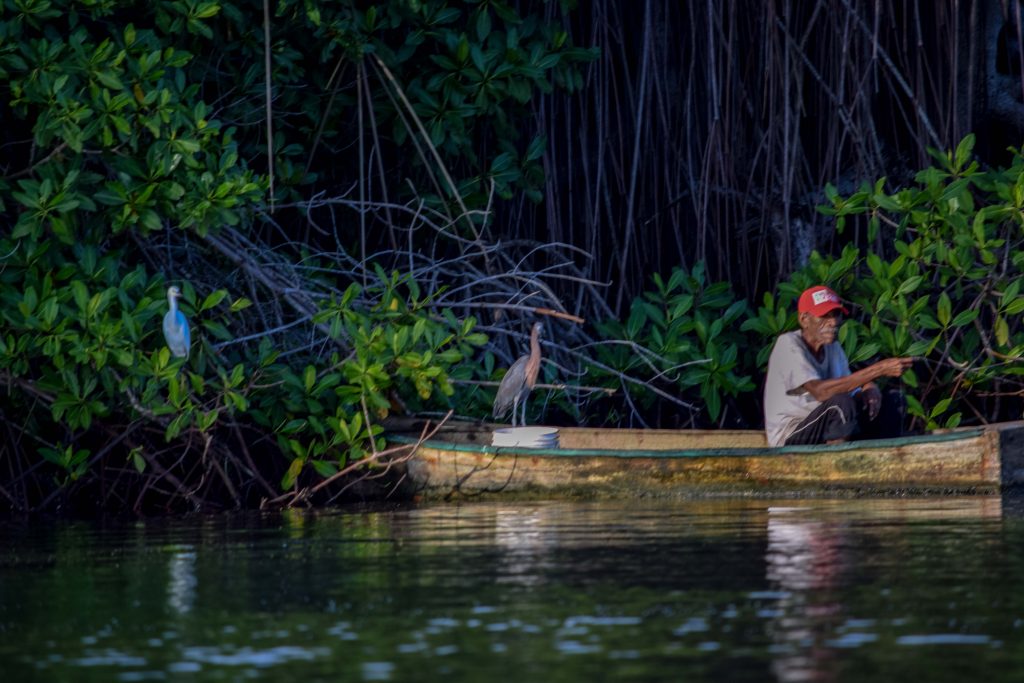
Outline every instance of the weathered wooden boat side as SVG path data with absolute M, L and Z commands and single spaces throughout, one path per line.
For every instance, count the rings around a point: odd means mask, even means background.
M 420 445 L 406 463 L 407 475 L 416 490 L 425 495 L 508 493 L 535 495 L 630 496 L 732 493 L 750 494 L 849 490 L 867 492 L 996 492 L 1009 485 L 1024 483 L 1024 423 L 1018 422 L 894 439 L 851 442 L 827 446 L 766 447 L 762 431 L 715 431 L 627 430 L 559 428 L 560 449 L 500 448 L 489 446 L 490 428 L 451 429 Z M 416 441 L 407 436 L 388 437 L 397 444 Z

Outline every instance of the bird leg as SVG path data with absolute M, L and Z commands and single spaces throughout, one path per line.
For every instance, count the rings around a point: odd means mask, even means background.
M 518 411 L 519 397 L 517 394 L 513 399 L 512 422 L 512 426 L 515 428 L 516 424 L 517 415 Z

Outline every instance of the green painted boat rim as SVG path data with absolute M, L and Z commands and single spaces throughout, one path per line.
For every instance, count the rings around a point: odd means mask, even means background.
M 490 445 L 458 443 L 434 439 L 422 441 L 422 446 L 435 449 L 493 455 L 517 455 L 544 458 L 588 458 L 597 457 L 631 459 L 648 458 L 670 459 L 708 457 L 777 457 L 799 454 L 809 455 L 838 454 L 850 451 L 878 450 L 882 451 L 914 445 L 965 440 L 980 437 L 986 431 L 982 428 L 971 428 L 952 432 L 907 436 L 895 438 L 851 441 L 833 445 L 802 445 L 774 447 L 720 448 L 664 450 L 560 449 L 544 449 L 513 447 L 495 447 Z M 414 437 L 385 434 L 386 441 L 398 444 L 415 444 L 420 440 Z

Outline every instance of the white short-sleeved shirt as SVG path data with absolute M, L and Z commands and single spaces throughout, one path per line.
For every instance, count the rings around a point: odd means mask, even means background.
M 802 385 L 811 380 L 832 379 L 849 375 L 850 369 L 846 355 L 838 341 L 824 346 L 824 358 L 819 362 L 803 340 L 801 331 L 797 330 L 779 335 L 774 346 L 769 360 L 764 395 L 765 426 L 767 439 L 770 446 L 781 446 L 797 427 L 820 403 L 806 390 L 801 389 Z

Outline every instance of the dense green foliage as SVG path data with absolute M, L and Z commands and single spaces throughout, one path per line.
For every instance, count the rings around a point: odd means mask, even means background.
M 640 377 L 674 395 L 686 398 L 712 421 L 719 420 L 724 397 L 734 397 L 755 387 L 749 375 L 737 375 L 749 366 L 740 355 L 747 342 L 738 326 L 747 313 L 747 303 L 736 298 L 727 282 L 707 283 L 702 263 L 689 272 L 677 268 L 666 283 L 658 274 L 653 277 L 656 288 L 634 301 L 626 323 L 611 321 L 599 326 L 603 337 L 629 342 L 599 347 L 598 359 L 606 366 Z M 648 390 L 641 390 L 635 399 L 635 404 L 643 412 L 649 412 L 658 397 Z
M 927 427 L 956 425 L 964 414 L 974 420 L 1019 419 L 1024 347 L 1024 327 L 1019 318 L 1024 309 L 1020 273 L 1024 258 L 1024 155 L 1014 148 L 1012 163 L 1003 169 L 982 170 L 972 156 L 973 136 L 966 137 L 953 152 L 931 152 L 937 164 L 918 173 L 914 185 L 886 193 L 884 179 L 845 198 L 828 188 L 833 205 L 822 210 L 836 217 L 841 228 L 851 215 L 867 220 L 860 226 L 867 243 L 862 260 L 852 247 L 840 260 L 812 263 L 811 274 L 835 282 L 861 311 L 860 319 L 844 329 L 846 343 L 858 348 L 858 357 L 903 355 L 923 358 L 906 381 L 911 388 L 910 411 Z
M 525 3 L 532 12 L 521 16 L 514 3 L 504 1 L 394 0 L 373 3 L 279 0 L 272 4 L 272 53 L 275 123 L 276 202 L 309 200 L 304 185 L 330 188 L 358 177 L 361 157 L 378 144 L 387 178 L 414 177 L 431 203 L 462 202 L 465 207 L 483 206 L 492 183 L 500 197 L 519 189 L 538 201 L 543 177 L 539 160 L 546 144 L 542 136 L 527 132 L 522 122 L 531 120 L 534 96 L 557 87 L 576 89 L 582 84 L 575 64 L 593 57 L 593 51 L 574 47 L 561 24 L 542 19 L 542 5 Z M 169 37 L 186 30 L 185 45 L 197 55 L 187 73 L 202 83 L 204 100 L 222 102 L 221 117 L 255 130 L 244 138 L 242 157 L 266 167 L 262 112 L 266 104 L 261 3 L 242 0 L 238 2 L 173 2 L 157 4 L 156 25 Z M 431 146 L 451 172 L 452 188 L 426 148 Z M 362 97 L 371 101 L 371 107 L 358 107 Z M 370 132 L 364 142 L 361 128 Z M 345 84 L 354 78 L 358 87 Z
M 227 231 L 260 253 L 274 247 L 262 237 L 287 220 L 304 220 L 301 210 L 265 222 L 275 203 L 309 199 L 303 186 L 324 178 L 346 183 L 361 174 L 350 139 L 369 130 L 395 175 L 430 186 L 441 158 L 454 169 L 465 207 L 481 205 L 491 184 L 504 196 L 516 187 L 536 197 L 542 139 L 523 140 L 516 120 L 534 92 L 579 85 L 571 62 L 582 58 L 553 23 L 519 15 L 504 2 L 274 2 L 269 56 L 274 100 L 273 164 L 266 154 L 264 45 L 261 2 L 5 0 L 0 3 L 0 115 L 5 153 L 0 184 L 0 379 L 7 388 L 0 407 L 8 441 L 10 501 L 16 508 L 53 501 L 52 481 L 63 485 L 100 471 L 93 484 L 132 468 L 145 476 L 97 504 L 136 507 L 156 481 L 169 484 L 164 501 L 232 500 L 241 506 L 295 486 L 302 472 L 326 476 L 378 449 L 379 421 L 396 405 L 408 409 L 452 396 L 450 377 L 475 373 L 463 360 L 487 340 L 473 320 L 434 306 L 412 278 L 376 268 L 349 282 L 326 272 L 288 290 L 217 239 Z M 165 288 L 180 282 L 194 342 L 188 360 L 172 359 L 160 333 Z M 351 88 L 339 90 L 339 71 L 354 68 L 362 85 L 368 70 L 387 75 L 388 87 L 375 87 L 365 123 Z M 288 244 L 283 253 L 317 266 L 316 244 Z M 439 181 L 424 196 L 441 207 L 456 194 Z M 437 156 L 411 154 L 421 124 Z M 358 249 L 358 229 L 341 230 L 335 249 Z M 57 468 L 34 476 L 40 456 Z M 254 463 L 246 442 L 261 444 Z
M 487 414 L 488 392 L 454 392 L 453 383 L 498 379 L 504 365 L 471 309 L 484 298 L 474 291 L 464 307 L 444 294 L 450 285 L 502 276 L 490 266 L 501 257 L 527 284 L 504 300 L 516 300 L 534 283 L 508 253 L 484 248 L 493 197 L 542 199 L 545 140 L 533 123 L 539 94 L 582 87 L 578 67 L 595 53 L 573 46 L 561 21 L 573 3 L 458 0 L 391 0 L 381 3 L 280 0 L 272 4 L 269 42 L 264 41 L 262 3 L 179 0 L 151 4 L 128 0 L 0 0 L 0 141 L 5 149 L 0 177 L 0 370 L 5 496 L 13 508 L 46 508 L 73 490 L 90 492 L 99 508 L 202 506 L 209 499 L 244 506 L 327 479 L 356 463 L 373 463 L 382 446 L 380 421 L 392 412 Z M 915 185 L 886 193 L 884 179 L 846 198 L 829 187 L 829 213 L 851 242 L 839 256 L 816 255 L 754 311 L 727 283 L 709 281 L 703 263 L 653 279 L 655 289 L 636 298 L 624 322 L 611 317 L 595 325 L 596 338 L 571 337 L 581 385 L 617 390 L 587 403 L 555 398 L 566 420 L 619 424 L 634 418 L 651 425 L 757 425 L 757 389 L 773 336 L 795 326 L 794 298 L 809 283 L 829 283 L 855 307 L 840 336 L 854 363 L 897 354 L 923 358 L 905 379 L 920 428 L 1017 416 L 1021 351 L 1020 239 L 1024 201 L 1024 157 L 1017 151 L 1008 169 L 983 170 L 971 159 L 971 138 L 918 175 Z M 179 284 L 194 338 L 189 359 L 172 358 L 159 331 L 169 284 Z M 452 274 L 470 250 L 484 255 L 485 270 Z M 550 362 L 542 377 L 563 383 L 565 366 Z M 446 272 L 420 260 L 423 250 L 449 265 Z M 387 213 L 401 208 L 418 217 L 407 224 Z M 353 215 L 338 216 L 333 206 L 347 203 Z M 422 214 L 434 230 L 418 230 Z
M 952 152 L 931 151 L 937 164 L 918 173 L 913 185 L 886 192 L 884 178 L 846 197 L 827 187 L 830 203 L 819 210 L 835 218 L 841 231 L 855 225 L 855 239 L 837 257 L 813 253 L 808 264 L 779 286 L 777 293 L 767 293 L 755 312 L 731 295 L 728 283 L 704 283 L 700 267 L 691 275 L 677 270 L 666 287 L 655 277 L 656 289 L 635 302 L 627 325 L 610 324 L 608 332 L 634 341 L 657 355 L 623 352 L 609 365 L 647 365 L 650 377 L 665 377 L 661 385 L 705 408 L 711 422 L 719 418 L 720 397 L 732 398 L 755 387 L 750 377 L 762 376 L 776 335 L 796 328 L 796 299 L 807 286 L 824 283 L 838 291 L 852 310 L 838 336 L 854 367 L 885 357 L 910 356 L 920 359 L 901 379 L 916 429 L 957 426 L 964 418 L 976 423 L 1020 418 L 1024 368 L 1024 326 L 1019 318 L 1024 309 L 1021 272 L 1024 256 L 1024 154 L 1015 149 L 1012 164 L 1002 169 L 982 170 L 972 156 L 973 137 L 968 137 Z M 653 398 L 648 392 L 634 403 L 647 406 Z

